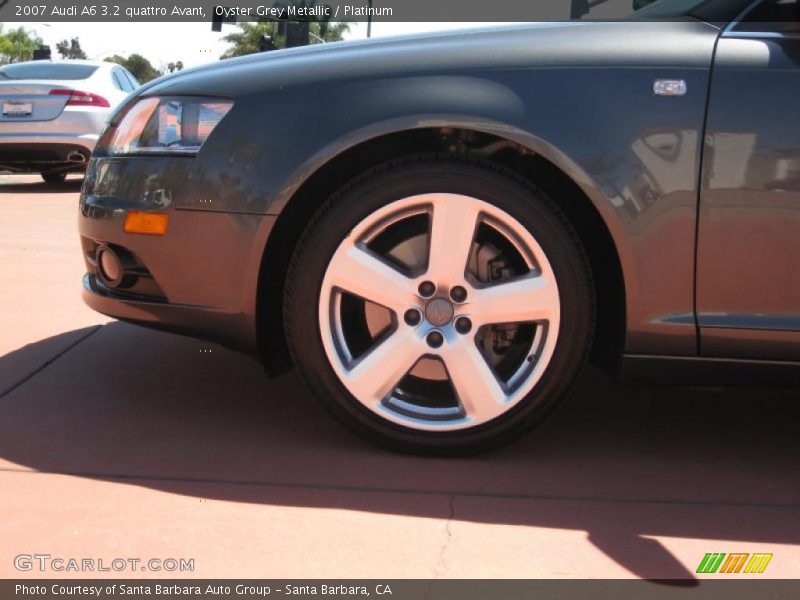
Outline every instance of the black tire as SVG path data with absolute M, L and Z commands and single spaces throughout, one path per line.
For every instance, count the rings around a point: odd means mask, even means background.
M 67 173 L 63 171 L 47 171 L 40 174 L 45 183 L 53 185 L 61 184 L 65 182 L 67 175 Z
M 375 443 L 393 450 L 428 455 L 457 455 L 477 453 L 505 444 L 529 430 L 546 416 L 571 390 L 587 357 L 593 332 L 595 311 L 592 278 L 585 252 L 575 232 L 554 202 L 530 182 L 513 172 L 489 162 L 448 157 L 418 156 L 392 161 L 366 173 L 347 184 L 326 201 L 307 226 L 297 245 L 290 265 L 285 288 L 284 315 L 288 346 L 303 381 L 324 407 L 353 432 Z M 548 258 L 558 281 L 563 326 L 559 330 L 555 353 L 540 380 L 528 395 L 500 417 L 469 429 L 441 432 L 424 431 L 402 426 L 380 417 L 366 408 L 347 391 L 332 368 L 323 347 L 318 320 L 318 302 L 322 281 L 329 261 L 339 244 L 366 215 L 395 200 L 419 194 L 433 192 L 471 195 L 503 209 L 533 234 Z

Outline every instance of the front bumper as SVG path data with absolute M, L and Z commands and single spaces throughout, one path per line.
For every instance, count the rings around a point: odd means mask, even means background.
M 265 242 L 275 220 L 275 216 L 177 209 L 176 205 L 194 159 L 187 157 L 128 157 L 91 159 L 80 203 L 79 229 L 87 272 L 83 280 L 83 299 L 90 307 L 109 316 L 147 326 L 209 340 L 246 352 L 256 353 L 256 301 L 259 271 Z M 110 289 L 97 274 L 96 251 L 102 246 L 114 248 L 130 257 L 130 277 L 124 287 Z M 162 236 L 131 234 L 123 232 L 124 217 L 130 210 L 163 212 L 169 215 L 168 231 Z
M 218 307 L 213 307 L 166 302 L 116 294 L 102 285 L 94 273 L 86 273 L 83 278 L 83 300 L 93 310 L 120 320 L 160 330 L 213 341 L 232 348 L 250 353 L 255 353 L 255 340 L 248 340 L 246 320 L 242 314 L 230 313 Z

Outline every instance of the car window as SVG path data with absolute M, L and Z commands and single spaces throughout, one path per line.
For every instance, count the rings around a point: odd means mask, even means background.
M 125 74 L 129 80 L 132 86 L 132 90 L 134 90 L 140 86 L 141 85 L 137 79 L 129 72 L 128 71 L 123 69 L 123 70 Z
M 116 88 L 122 91 L 127 91 L 127 81 L 122 74 L 117 68 L 112 71 L 112 79 L 114 84 Z
M 788 33 L 793 32 L 800 33 L 800 0 L 766 0 L 754 8 L 734 27 L 734 31 Z
M 55 80 L 76 80 L 87 79 L 97 70 L 98 66 L 81 64 L 39 61 L 35 62 L 10 64 L 0 67 L 0 79 L 13 80 L 32 79 Z
M 138 82 L 136 82 L 125 69 L 121 68 L 116 68 L 114 71 L 115 76 L 117 77 L 121 86 L 124 91 L 129 92 L 135 90 L 138 86 Z

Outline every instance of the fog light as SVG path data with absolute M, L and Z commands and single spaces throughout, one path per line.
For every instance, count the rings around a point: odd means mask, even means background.
M 108 287 L 115 288 L 121 284 L 124 274 L 124 269 L 121 260 L 115 251 L 106 246 L 101 246 L 97 249 L 96 258 L 98 275 L 103 283 Z
M 137 211 L 129 211 L 126 215 L 123 228 L 125 233 L 134 233 L 154 235 L 163 235 L 167 232 L 168 218 L 168 214 L 164 213 Z

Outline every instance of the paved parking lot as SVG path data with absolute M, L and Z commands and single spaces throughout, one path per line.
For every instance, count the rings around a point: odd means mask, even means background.
M 104 318 L 84 307 L 79 296 L 82 264 L 75 226 L 79 177 L 58 188 L 47 187 L 35 177 L 0 176 L 0 515 L 0 577 L 15 577 L 14 556 L 39 552 L 66 558 L 194 558 L 196 571 L 173 575 L 201 577 L 519 577 L 526 578 L 605 577 L 691 578 L 706 552 L 772 552 L 774 556 L 764 575 L 735 577 L 797 577 L 800 572 L 800 405 L 797 390 L 702 390 L 620 386 L 598 371 L 588 369 L 573 397 L 538 431 L 506 449 L 470 459 L 427 459 L 391 454 L 359 441 L 336 425 L 302 389 L 294 373 L 269 381 L 254 360 L 196 340 L 149 331 Z M 127 576 L 159 576 L 150 571 Z

